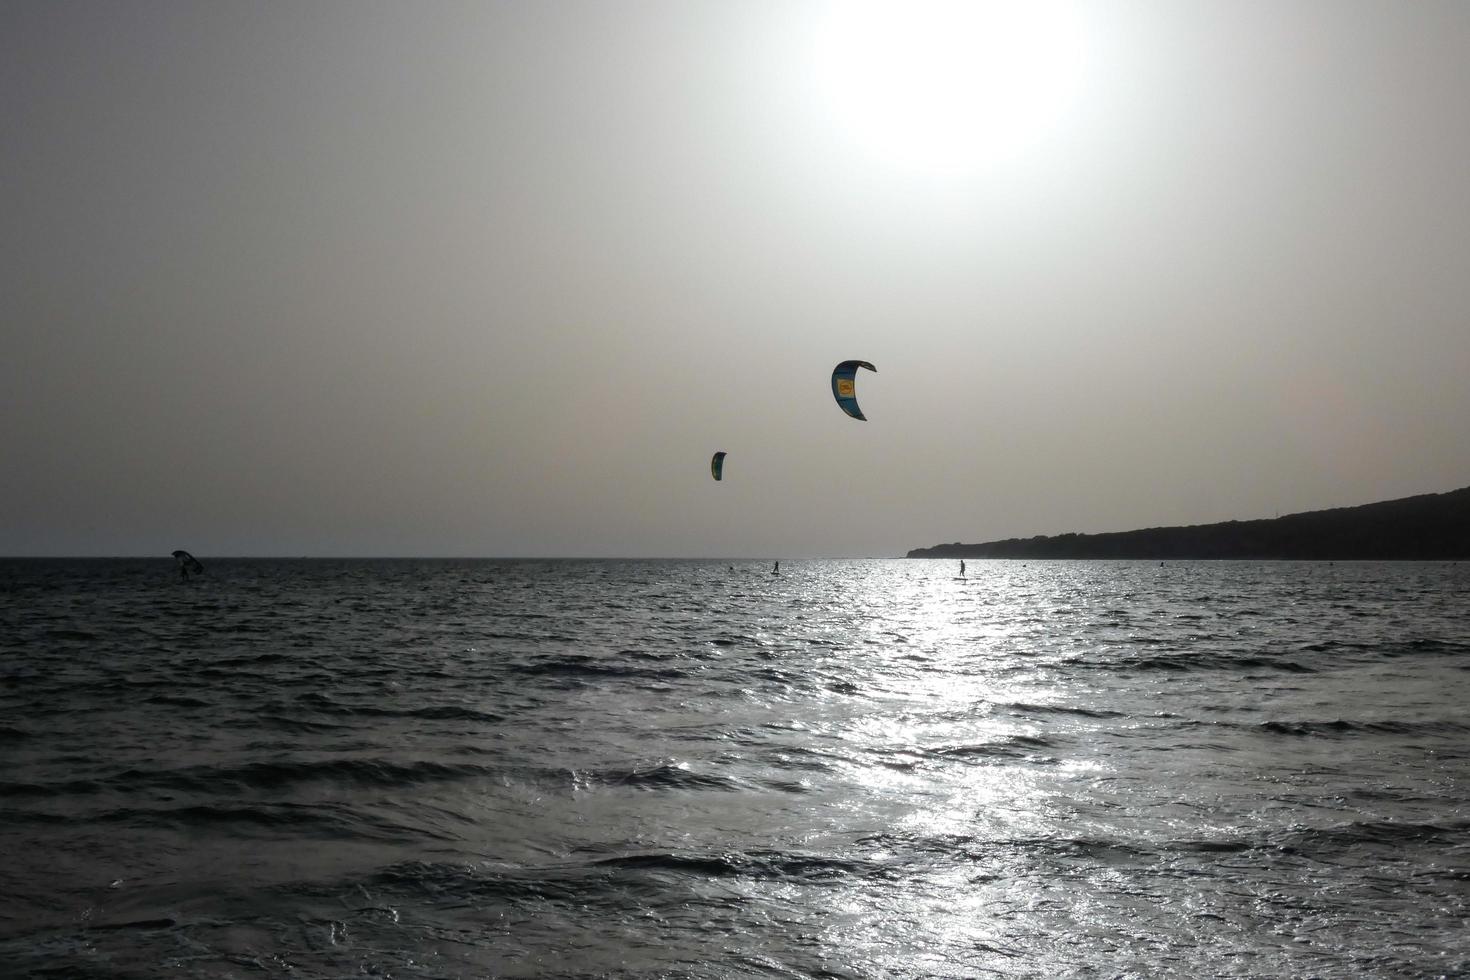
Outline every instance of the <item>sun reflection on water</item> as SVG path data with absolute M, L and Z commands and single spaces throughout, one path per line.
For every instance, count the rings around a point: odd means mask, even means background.
M 1107 717 L 1087 707 L 1088 690 L 1051 668 L 1080 651 L 1057 639 L 1059 621 L 1100 616 L 1051 571 L 1004 563 L 971 562 L 963 581 L 935 562 L 916 562 L 852 584 L 844 602 L 825 611 L 849 618 L 849 633 L 864 640 L 846 652 L 848 674 L 864 698 L 840 720 L 840 737 L 848 753 L 840 775 L 852 788 L 841 815 L 853 853 L 886 870 L 880 889 L 868 878 L 825 900 L 831 945 L 859 951 L 875 967 L 902 948 L 912 973 L 915 961 L 931 960 L 937 975 L 966 975 L 965 970 L 1004 968 L 1016 933 L 1009 920 L 1021 908 L 1033 919 L 1054 919 L 1070 928 L 1086 916 L 1048 865 L 1087 851 L 1089 836 L 1105 837 L 1094 814 L 1075 803 L 1080 788 L 1111 779 L 1108 762 L 1088 746 L 1088 733 Z

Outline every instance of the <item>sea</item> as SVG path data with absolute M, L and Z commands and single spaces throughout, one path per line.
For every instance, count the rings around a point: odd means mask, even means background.
M 856 560 L 716 560 L 228 560 L 201 555 L 205 573 L 183 582 L 172 559 L 0 560 L 0 976 L 7 978 L 471 978 L 1470 977 L 1470 563 L 968 561 Z

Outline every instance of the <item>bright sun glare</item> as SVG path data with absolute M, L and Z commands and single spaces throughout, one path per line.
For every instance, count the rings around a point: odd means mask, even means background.
M 876 158 L 907 169 L 941 173 L 964 173 L 1023 158 L 1065 127 L 1081 98 L 1086 64 L 1086 32 L 1077 8 L 1064 0 L 848 0 L 828 6 L 817 34 L 816 77 L 825 109 L 833 117 L 842 136 Z

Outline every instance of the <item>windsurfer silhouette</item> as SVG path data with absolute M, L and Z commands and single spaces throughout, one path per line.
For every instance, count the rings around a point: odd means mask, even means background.
M 178 563 L 182 581 L 188 581 L 191 572 L 203 575 L 204 569 L 201 563 L 189 553 L 183 550 L 174 550 L 172 555 Z

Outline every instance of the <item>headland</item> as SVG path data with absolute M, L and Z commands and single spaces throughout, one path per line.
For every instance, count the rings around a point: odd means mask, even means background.
M 1101 533 L 1071 533 L 999 540 L 974 544 L 945 544 L 908 551 L 909 558 L 1143 559 L 1174 560 L 1249 559 L 1262 560 L 1470 560 L 1470 486 L 1444 493 L 1419 495 L 1357 506 L 1298 513 L 1274 518 Z

